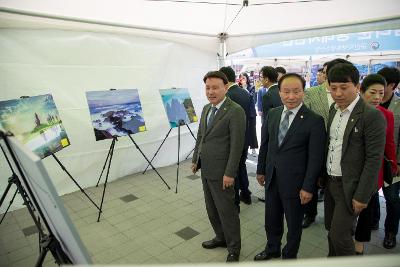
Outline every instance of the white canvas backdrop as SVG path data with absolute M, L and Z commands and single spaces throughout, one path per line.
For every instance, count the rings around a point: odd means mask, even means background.
M 198 116 L 206 102 L 202 78 L 207 71 L 215 69 L 217 63 L 215 54 L 196 49 L 185 45 L 167 41 L 117 34 L 54 30 L 0 29 L 0 100 L 14 99 L 24 95 L 52 94 L 71 142 L 70 146 L 57 153 L 57 156 L 70 172 L 83 187 L 93 186 L 97 181 L 112 140 L 95 141 L 85 94 L 86 90 L 139 89 L 147 132 L 132 135 L 146 155 L 151 158 L 169 129 L 169 125 L 158 89 L 171 88 L 188 88 Z M 117 142 L 110 172 L 109 180 L 144 170 L 147 163 L 132 144 L 128 137 L 123 137 Z M 44 163 L 60 195 L 79 190 L 50 156 L 44 159 Z M 154 166 L 164 166 L 174 164 L 177 158 L 177 130 L 175 128 L 154 161 Z M 181 132 L 181 158 L 186 157 L 194 146 L 194 140 L 185 126 Z M 4 189 L 11 173 L 2 155 L 0 155 L 0 194 Z M 174 177 L 164 177 L 170 185 L 174 185 Z M 20 198 L 13 204 L 13 209 L 21 206 Z M 191 129 L 196 133 L 198 124 L 190 124 Z M 1 207 L 0 213 L 4 212 L 6 204 Z M 160 179 L 160 188 L 165 186 Z M 7 201 L 12 196 L 10 191 Z

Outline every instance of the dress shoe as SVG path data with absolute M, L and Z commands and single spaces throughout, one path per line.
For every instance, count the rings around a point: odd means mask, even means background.
M 254 257 L 254 261 L 264 261 L 269 260 L 275 258 L 280 258 L 281 256 L 280 252 L 274 253 L 270 253 L 264 250 L 264 251 L 261 252 Z
M 386 232 L 383 243 L 383 247 L 387 249 L 392 249 L 396 247 L 396 235 L 394 233 L 390 232 L 388 232 L 387 234 Z
M 380 221 L 376 222 L 371 226 L 371 230 L 378 230 L 379 228 L 379 222 Z
M 219 247 L 227 247 L 227 245 L 225 241 L 215 240 L 217 239 L 211 239 L 213 240 L 206 241 L 202 243 L 202 247 L 206 249 L 213 249 Z
M 263 197 L 258 197 L 258 199 L 260 202 L 264 202 L 265 204 L 265 198 Z
M 246 204 L 249 205 L 251 205 L 252 204 L 251 195 L 245 196 L 242 194 L 240 194 L 240 201 L 241 201 Z
M 322 190 L 320 190 L 319 194 L 318 192 L 318 197 L 317 202 L 323 202 L 324 200 L 324 191 Z
M 311 224 L 315 222 L 315 217 L 308 216 L 304 216 L 306 217 L 303 219 L 302 229 L 303 227 L 304 229 L 309 227 Z
M 229 253 L 226 259 L 226 262 L 238 262 L 239 260 L 239 254 L 235 253 Z

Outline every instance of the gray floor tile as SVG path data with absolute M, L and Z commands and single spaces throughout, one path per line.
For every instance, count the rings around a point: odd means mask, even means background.
M 185 177 L 189 178 L 187 179 L 195 180 L 200 178 L 200 176 L 196 175 L 190 175 Z
M 136 196 L 132 194 L 127 194 L 129 195 L 126 195 L 122 197 L 120 197 L 121 200 L 125 202 L 130 202 L 138 199 L 138 197 L 136 197 Z
M 34 234 L 39 232 L 38 231 L 38 230 L 36 226 L 34 225 L 23 229 L 22 230 L 25 236 L 29 236 Z
M 199 232 L 190 227 L 186 227 L 174 233 L 185 240 L 189 240 L 198 235 L 199 233 Z

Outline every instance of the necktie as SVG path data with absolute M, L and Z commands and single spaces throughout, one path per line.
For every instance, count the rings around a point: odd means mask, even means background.
M 288 130 L 289 126 L 289 117 L 292 113 L 292 111 L 288 110 L 287 110 L 285 114 L 284 118 L 280 124 L 278 138 L 279 146 L 280 146 Z
M 212 123 L 216 113 L 217 109 L 217 107 L 212 107 L 211 109 L 211 113 L 208 120 L 207 124 L 207 128 L 211 127 Z

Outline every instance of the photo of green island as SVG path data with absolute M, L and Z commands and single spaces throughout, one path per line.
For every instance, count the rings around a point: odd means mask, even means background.
M 70 144 L 68 137 L 64 128 L 53 98 L 51 94 L 42 95 L 11 100 L 0 101 L 0 123 L 2 128 L 6 131 L 11 132 L 14 136 L 42 159 L 62 149 Z

